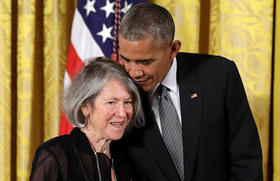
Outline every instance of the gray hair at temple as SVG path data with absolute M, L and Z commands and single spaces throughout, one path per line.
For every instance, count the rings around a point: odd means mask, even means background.
M 77 127 L 82 127 L 87 124 L 87 120 L 85 116 L 81 110 L 82 105 L 89 103 L 93 103 L 100 92 L 105 86 L 108 81 L 114 78 L 120 81 L 127 88 L 130 93 L 132 97 L 133 113 L 132 118 L 126 129 L 127 130 L 133 127 L 142 127 L 145 123 L 144 116 L 142 108 L 141 99 L 137 88 L 133 81 L 125 70 L 123 66 L 116 62 L 115 62 L 108 58 L 99 57 L 97 58 L 90 59 L 86 62 L 89 64 L 82 69 L 75 78 L 73 82 L 67 90 L 64 96 L 63 102 L 64 112 L 68 119 L 71 124 Z
M 137 41 L 146 38 L 152 38 L 160 46 L 167 46 L 173 41 L 175 32 L 175 27 L 173 19 L 170 13 L 164 8 L 158 5 L 151 3 L 140 3 L 131 7 L 125 14 L 121 21 L 120 26 L 119 32 L 126 40 L 131 41 Z

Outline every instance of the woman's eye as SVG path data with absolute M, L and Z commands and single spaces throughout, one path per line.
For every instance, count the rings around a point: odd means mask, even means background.
M 132 101 L 125 101 L 125 104 L 130 105 L 132 104 Z

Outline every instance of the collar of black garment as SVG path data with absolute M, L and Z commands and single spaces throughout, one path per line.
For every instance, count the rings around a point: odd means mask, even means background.
M 74 127 L 70 134 L 71 135 L 69 135 L 73 145 L 76 149 L 82 152 L 90 154 L 94 154 L 94 153 L 86 136 L 80 129 L 81 128 Z
M 71 141 L 73 145 L 78 151 L 93 155 L 94 153 L 94 152 L 91 147 L 89 141 L 87 137 L 80 129 L 80 128 L 75 127 L 71 132 L 69 136 L 70 136 Z M 111 146 L 113 141 L 112 141 L 110 145 L 110 153 L 112 158 L 114 158 L 114 156 L 115 150 L 113 146 Z M 102 155 L 108 157 L 109 160 L 109 158 L 106 154 L 99 152 L 97 152 L 98 155 Z

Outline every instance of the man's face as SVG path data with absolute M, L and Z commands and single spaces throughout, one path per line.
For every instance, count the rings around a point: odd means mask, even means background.
M 144 91 L 149 91 L 153 89 L 157 84 L 161 82 L 169 70 L 173 59 L 176 55 L 172 49 L 172 46 L 160 47 L 150 38 L 145 38 L 140 40 L 134 41 L 129 41 L 124 38 L 120 35 L 119 39 L 121 62 L 125 67 L 126 70 L 135 81 L 142 87 Z

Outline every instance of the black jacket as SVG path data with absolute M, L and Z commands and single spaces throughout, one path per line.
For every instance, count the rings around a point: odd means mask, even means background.
M 261 147 L 256 125 L 249 106 L 239 73 L 236 66 L 233 62 L 221 57 L 216 56 L 182 53 L 177 54 L 177 82 L 179 86 L 182 123 L 182 130 L 184 154 L 184 165 L 185 181 L 249 181 L 260 181 L 263 179 L 262 170 L 262 156 Z M 146 109 L 146 126 L 140 129 L 136 130 L 131 134 L 125 136 L 120 142 L 121 146 L 129 159 L 138 173 L 135 173 L 135 178 L 141 180 L 179 181 L 179 177 L 166 148 L 163 141 L 157 125 L 152 115 Z M 195 92 L 197 97 L 191 97 Z M 147 106 L 150 103 L 142 103 Z
M 40 145 L 36 152 L 33 163 L 30 178 L 31 181 L 40 181 L 44 180 L 49 181 L 100 181 L 98 173 L 98 169 L 96 157 L 95 153 L 92 150 L 88 140 L 84 133 L 79 130 L 78 128 L 74 128 L 70 134 L 56 137 Z M 113 164 L 118 181 L 130 181 L 130 168 L 128 164 L 125 160 L 121 153 L 113 147 L 111 141 L 110 150 L 111 155 L 113 162 Z M 111 181 L 111 170 L 112 162 L 105 154 L 101 153 L 97 153 L 98 157 L 99 168 L 101 175 L 102 181 Z

